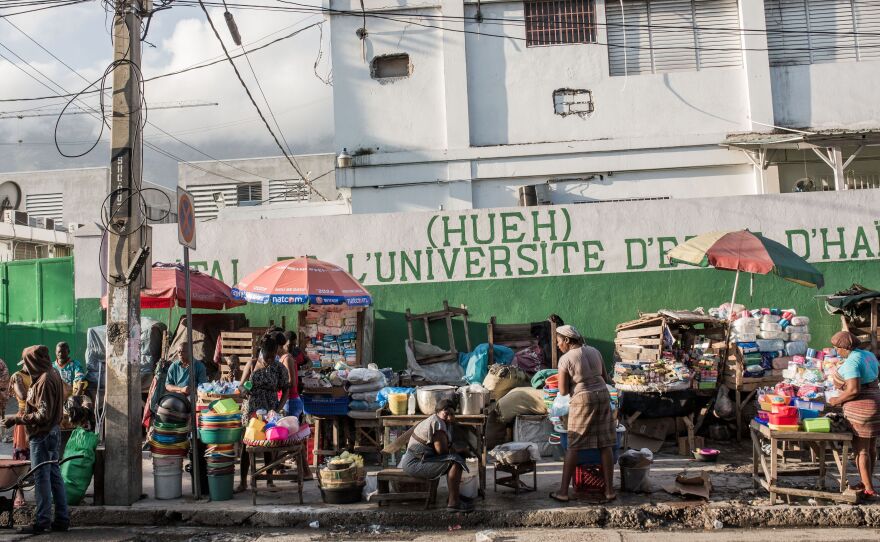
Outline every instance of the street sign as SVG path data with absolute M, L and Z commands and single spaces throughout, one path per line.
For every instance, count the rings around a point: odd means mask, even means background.
M 179 243 L 184 246 L 194 250 L 196 249 L 196 229 L 194 203 L 193 197 L 191 193 L 178 186 L 177 188 L 178 230 L 178 235 Z

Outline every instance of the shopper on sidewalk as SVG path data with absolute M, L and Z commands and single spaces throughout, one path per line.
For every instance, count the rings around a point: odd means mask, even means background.
M 37 534 L 49 531 L 68 531 L 69 519 L 64 485 L 58 463 L 60 459 L 59 440 L 59 425 L 63 416 L 64 389 L 60 375 L 54 370 L 48 348 L 44 345 L 30 347 L 24 350 L 22 356 L 23 370 L 29 374 L 32 380 L 32 385 L 27 394 L 24 413 L 4 420 L 5 426 L 24 425 L 30 440 L 31 463 L 33 467 L 49 461 L 57 462 L 45 465 L 34 472 L 36 505 L 36 515 L 34 524 L 19 530 L 24 534 Z M 53 500 L 55 505 L 54 521 L 52 521 L 52 508 Z

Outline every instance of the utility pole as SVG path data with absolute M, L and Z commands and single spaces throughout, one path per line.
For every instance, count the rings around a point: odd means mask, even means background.
M 138 77 L 141 58 L 140 36 L 142 0 L 116 0 L 113 30 L 114 59 L 111 137 L 111 164 L 110 193 L 104 213 L 109 222 L 107 234 L 108 262 L 106 275 L 109 282 L 107 317 L 105 427 L 105 477 L 104 492 L 106 505 L 128 506 L 139 500 L 142 492 L 142 441 L 141 424 L 143 405 L 141 397 L 140 362 L 141 355 L 140 304 L 141 279 L 136 264 L 142 257 L 145 231 L 142 222 L 139 188 L 142 180 L 141 107 L 141 89 Z

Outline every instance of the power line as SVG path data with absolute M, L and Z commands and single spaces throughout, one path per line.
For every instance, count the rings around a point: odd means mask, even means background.
M 302 172 L 296 163 L 282 146 L 249 90 L 227 49 L 209 14 L 207 9 L 201 0 L 198 1 L 212 30 L 224 53 L 253 106 L 257 111 L 273 140 L 293 168 L 300 176 L 307 185 L 325 201 L 329 199 L 319 192 Z
M 50 9 L 75 5 L 94 1 L 92 0 L 73 0 L 65 3 L 50 3 L 47 5 L 33 9 L 4 14 L 0 14 L 0 18 L 7 18 L 19 15 Z M 40 5 L 39 3 L 34 5 Z M 1 10 L 6 8 L 0 8 Z
M 74 96 L 94 94 L 111 90 L 109 87 L 103 87 L 99 89 L 88 90 L 78 94 L 71 93 L 61 94 L 55 94 L 50 96 L 30 97 L 0 99 L 0 103 L 7 102 L 19 102 L 36 101 L 61 98 L 69 98 Z M 189 67 L 144 79 L 144 82 L 151 82 L 156 80 L 181 74 L 209 67 L 227 61 L 226 57 L 222 57 L 218 60 L 205 61 L 206 63 L 202 64 L 200 63 Z M 247 50 L 247 54 L 261 50 L 285 40 L 292 38 L 301 33 L 309 29 L 324 24 L 324 20 L 297 30 L 259 46 Z M 242 57 L 246 53 L 240 53 L 232 56 L 233 59 Z

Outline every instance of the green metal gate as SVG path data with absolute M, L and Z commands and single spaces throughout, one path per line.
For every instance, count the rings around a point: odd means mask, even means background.
M 16 371 L 22 349 L 35 344 L 46 344 L 54 355 L 54 345 L 61 340 L 69 342 L 73 351 L 77 352 L 75 329 L 74 272 L 73 257 L 16 261 L 0 263 L 0 355 L 5 361 L 11 372 Z

